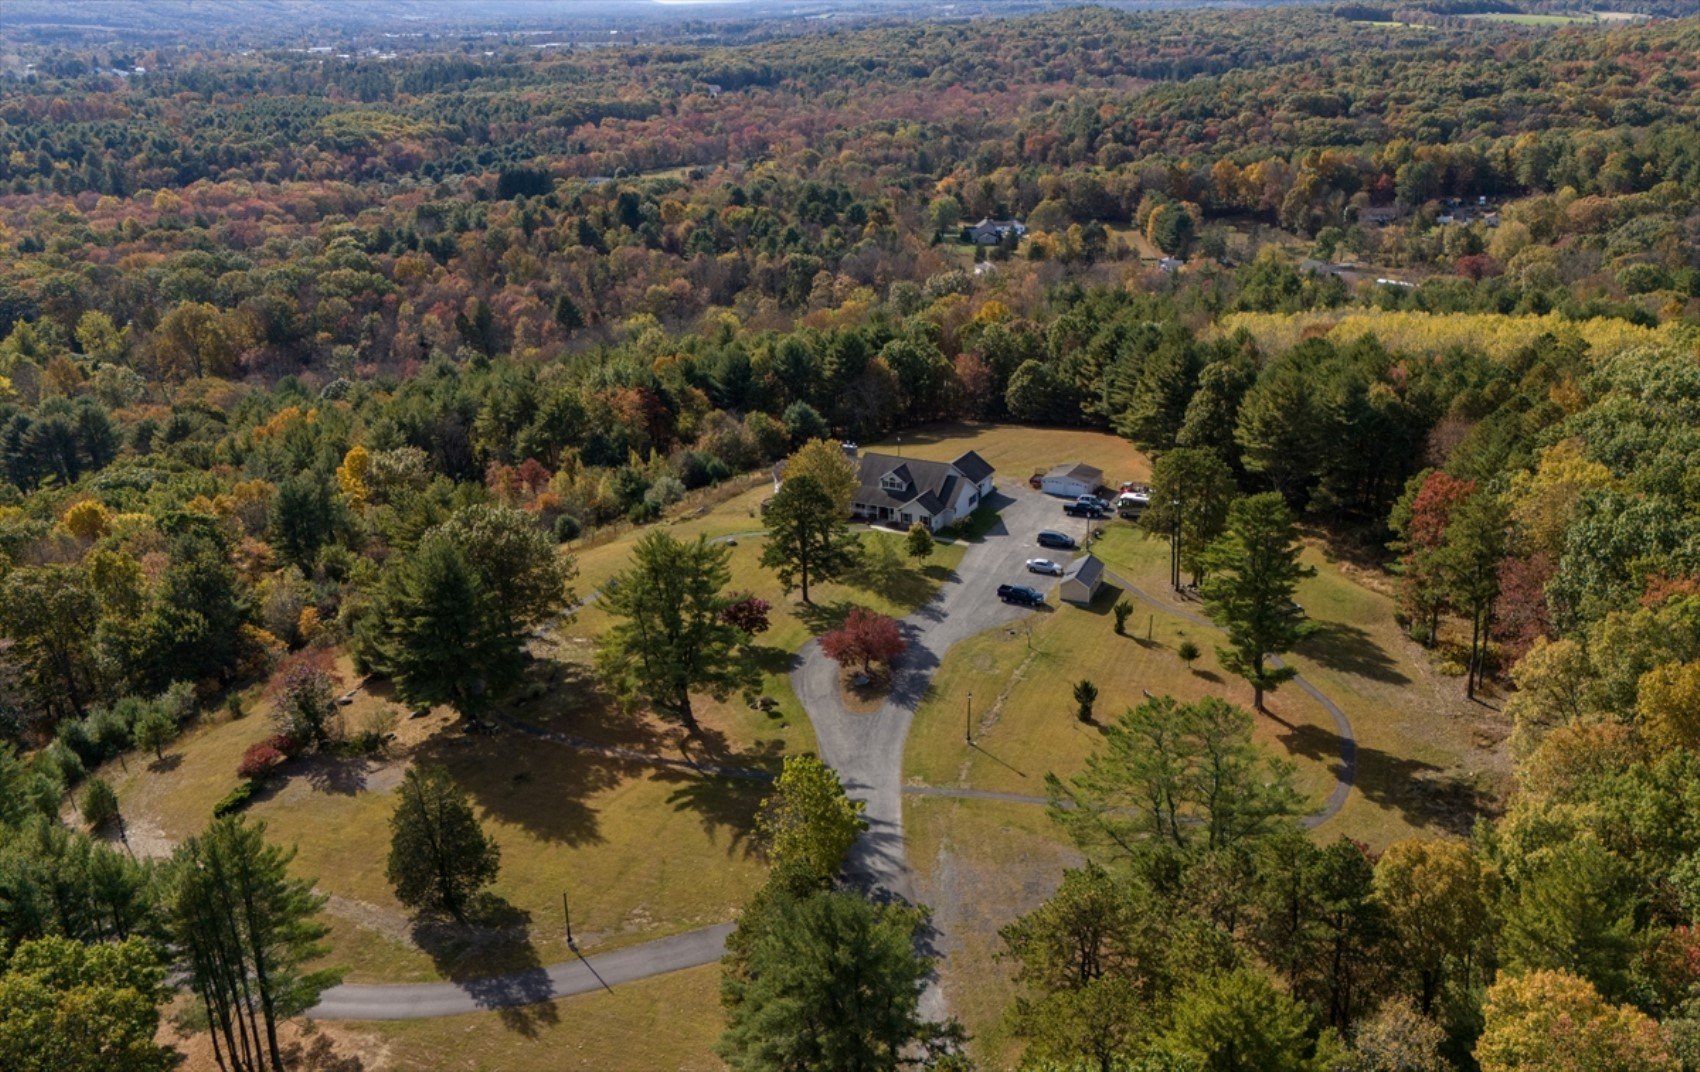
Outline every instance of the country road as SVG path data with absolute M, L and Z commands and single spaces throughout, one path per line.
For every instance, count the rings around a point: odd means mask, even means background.
M 803 647 L 790 682 L 811 721 L 822 759 L 836 770 L 851 796 L 864 802 L 869 827 L 853 848 L 845 870 L 850 881 L 879 896 L 915 901 L 915 885 L 905 849 L 902 812 L 903 795 L 956 797 L 1039 805 L 1043 798 L 962 788 L 904 785 L 903 754 L 911 723 L 931 678 L 949 649 L 961 640 L 1032 613 L 1068 613 L 1053 604 L 1035 611 L 1003 603 L 996 595 L 997 584 L 1018 579 L 1049 593 L 1058 579 L 1025 573 L 1025 559 L 1039 552 L 1032 538 L 1041 528 L 1057 525 L 1057 500 L 1023 489 L 997 495 L 1000 519 L 982 540 L 970 545 L 955 572 L 932 600 L 900 623 L 910 645 L 885 703 L 871 715 L 847 712 L 838 683 L 839 668 L 813 641 Z M 721 924 L 521 973 L 467 981 L 426 984 L 346 984 L 327 990 L 309 1017 L 339 1020 L 415 1019 L 521 1005 L 579 993 L 719 960 L 732 924 Z M 1330 715 L 1342 743 L 1337 781 L 1322 809 L 1304 818 L 1305 825 L 1315 827 L 1338 813 L 1350 795 L 1356 773 L 1356 741 L 1346 714 L 1301 674 L 1292 683 L 1317 700 Z M 1145 592 L 1108 570 L 1105 577 L 1133 596 L 1200 626 L 1214 628 L 1208 619 Z M 934 1018 L 944 1014 L 942 994 L 934 984 L 925 995 L 923 1014 Z M 751 777 L 761 773 L 730 768 L 702 770 L 708 776 Z M 543 740 L 557 736 L 514 722 L 513 727 Z M 563 737 L 554 743 L 577 748 L 580 743 Z

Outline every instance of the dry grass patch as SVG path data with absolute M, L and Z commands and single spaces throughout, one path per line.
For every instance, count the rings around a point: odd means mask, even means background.
M 369 1072 L 403 1072 L 422 1068 L 451 1072 L 605 1072 L 612 1069 L 650 1069 L 674 1072 L 719 1072 L 726 1067 L 711 1051 L 724 1023 L 718 1000 L 719 966 L 709 965 L 619 985 L 611 992 L 592 993 L 499 1012 L 483 1012 L 424 1020 L 325 1024 L 320 1027 L 338 1038 L 338 1051 L 361 1054 Z
M 972 449 L 997 470 L 996 481 L 1003 485 L 1025 485 L 1029 475 L 1063 463 L 1081 461 L 1100 468 L 1111 485 L 1124 480 L 1144 481 L 1150 478 L 1149 461 L 1127 440 L 1094 430 L 953 422 L 928 425 L 902 432 L 900 444 L 895 436 L 864 447 L 923 459 L 949 461 Z
M 1318 575 L 1301 583 L 1296 596 L 1319 631 L 1291 654 L 1290 661 L 1348 715 L 1359 745 L 1355 789 L 1341 813 L 1317 829 L 1319 838 L 1345 834 L 1379 847 L 1412 834 L 1467 833 L 1476 814 L 1492 809 L 1508 778 L 1502 718 L 1491 708 L 1464 700 L 1462 683 L 1435 670 L 1427 652 L 1406 636 L 1395 621 L 1393 601 L 1375 575 L 1364 577 L 1360 566 L 1331 558 L 1313 541 L 1303 554 Z M 1167 543 L 1127 524 L 1109 525 L 1097 551 L 1109 566 L 1149 593 L 1169 602 Z M 1306 758 L 1338 769 L 1338 742 L 1328 721 L 1318 733 L 1292 734 L 1287 746 Z M 1289 685 L 1274 695 L 1277 708 L 1299 693 Z M 1130 627 L 1145 620 L 1147 605 L 1137 603 Z M 1195 637 L 1208 662 L 1213 639 Z M 1198 603 L 1173 603 L 1201 614 Z
M 1059 886 L 1064 869 L 1081 861 L 1041 809 L 994 801 L 906 798 L 905 823 L 909 859 L 919 882 L 919 898 L 931 907 L 942 936 L 940 978 L 948 1009 L 971 1033 L 970 1052 L 982 1069 L 1016 1068 L 1022 1043 L 1011 1036 L 1003 1014 L 1016 995 L 1013 964 L 997 958 L 1004 948 L 997 930 L 1042 903 Z

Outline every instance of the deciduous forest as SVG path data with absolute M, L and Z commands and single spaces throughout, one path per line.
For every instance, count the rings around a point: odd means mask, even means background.
M 926 1001 L 925 910 L 863 898 L 838 872 L 866 823 L 829 768 L 792 747 L 741 819 L 762 866 L 729 944 L 705 1067 L 1095 1070 L 1670 1070 L 1700 1068 L 1700 21 L 1688 4 L 1658 2 L 1605 18 L 1566 5 L 1411 2 L 1145 12 L 1083 7 L 968 19 L 872 16 L 823 26 L 759 15 L 549 49 L 511 28 L 409 36 L 332 23 L 287 46 L 222 29 L 207 38 L 0 33 L 0 1068 L 173 1068 L 175 1045 L 222 1069 L 348 1068 L 293 1027 L 346 972 L 324 905 L 337 896 L 249 811 L 298 771 L 385 752 L 394 727 L 342 720 L 346 688 L 380 679 L 407 711 L 443 710 L 493 765 L 530 744 L 501 721 L 535 690 L 542 639 L 598 614 L 580 679 L 689 742 L 713 737 L 717 705 L 787 686 L 781 667 L 812 633 L 843 652 L 846 672 L 908 657 L 886 605 L 827 623 L 808 591 L 876 571 L 921 579 L 948 547 L 912 536 L 908 562 L 832 521 L 849 500 L 795 464 L 815 440 L 875 443 L 941 424 L 1103 432 L 1155 461 L 1152 532 L 1186 529 L 1181 562 L 1230 639 L 1234 700 L 1161 696 L 1114 710 L 1058 680 L 1050 720 L 1104 726 L 1089 765 L 1047 782 L 1059 852 L 1045 895 L 988 935 L 1015 997 L 982 1022 Z M 1306 627 L 1234 621 L 1248 599 L 1291 603 L 1301 540 L 1386 592 L 1416 657 L 1504 729 L 1488 745 L 1507 773 L 1453 828 L 1384 840 L 1337 820 L 1309 830 L 1286 761 L 1252 738 L 1273 654 L 1306 644 Z M 448 853 L 464 875 L 411 873 L 399 847 L 389 869 L 406 906 L 464 927 L 514 858 L 478 829 L 499 807 L 417 756 L 396 798 L 395 841 Z M 125 840 L 131 781 L 213 727 L 250 718 L 265 731 L 218 762 L 236 776 L 196 832 L 150 857 Z M 668 529 L 759 483 L 784 459 L 793 467 L 766 523 L 818 559 L 769 542 L 758 587 L 732 547 Z M 850 947 L 892 1011 L 818 1031 L 808 1011 L 846 1000 L 812 965 L 839 965 Z M 599 574 L 594 550 L 631 534 L 631 553 Z M 1267 597 L 1234 580 L 1286 569 Z

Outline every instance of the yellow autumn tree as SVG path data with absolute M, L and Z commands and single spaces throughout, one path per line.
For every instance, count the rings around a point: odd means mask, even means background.
M 1582 441 L 1572 438 L 1556 443 L 1540 451 L 1538 464 L 1533 472 L 1518 472 L 1513 475 L 1509 496 L 1511 515 L 1530 551 L 1544 550 L 1554 554 L 1561 553 L 1577 502 L 1586 491 L 1609 487 L 1613 476 L 1607 466 L 1584 457 Z
M 1588 981 L 1563 971 L 1544 971 L 1502 978 L 1488 991 L 1484 1008 L 1484 1028 L 1474 1054 L 1483 1072 L 1586 1072 L 1609 1069 L 1613 1072 L 1676 1072 L 1681 1066 L 1671 1053 L 1656 1021 L 1630 1006 L 1608 1004 Z
M 103 504 L 96 500 L 88 499 L 76 503 L 66 510 L 61 519 L 61 526 L 69 533 L 78 539 L 92 541 L 107 534 L 111 527 L 111 514 Z
M 1637 692 L 1637 709 L 1642 721 L 1641 731 L 1655 749 L 1700 747 L 1700 662 L 1671 662 L 1647 671 L 1639 680 Z
M 336 477 L 341 491 L 356 505 L 364 505 L 369 498 L 369 488 L 368 479 L 371 468 L 371 458 L 366 448 L 356 444 L 347 451 L 341 464 L 336 471 Z
M 787 462 L 784 472 L 786 479 L 803 475 L 813 476 L 833 499 L 841 514 L 848 514 L 859 480 L 855 466 L 845 454 L 841 443 L 837 440 L 815 439 L 806 443 L 793 454 Z

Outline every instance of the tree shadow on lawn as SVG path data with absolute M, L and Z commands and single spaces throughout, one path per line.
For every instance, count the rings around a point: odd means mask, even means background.
M 1354 790 L 1376 805 L 1397 810 L 1405 822 L 1414 827 L 1439 831 L 1456 836 L 1469 836 L 1477 818 L 1498 813 L 1498 800 L 1483 791 L 1461 772 L 1356 743 Z M 1336 780 L 1341 774 L 1341 737 L 1332 730 L 1308 724 L 1287 725 L 1277 739 L 1295 755 L 1326 762 Z
M 557 1023 L 558 1013 L 550 1003 L 554 989 L 530 936 L 531 915 L 489 892 L 480 894 L 468 911 L 466 925 L 439 915 L 421 914 L 413 919 L 412 941 L 431 958 L 439 973 L 459 986 L 482 1007 L 495 1010 L 506 1028 L 529 1038 L 537 1036 L 540 1027 Z
M 849 613 L 859 605 L 848 599 L 841 599 L 826 603 L 808 602 L 800 602 L 795 605 L 794 613 L 797 618 L 813 636 L 819 636 L 842 626 Z
M 383 764 L 383 760 L 370 756 L 340 756 L 322 752 L 304 760 L 298 771 L 315 791 L 331 795 L 353 796 L 367 789 L 368 775 Z
M 1297 647 L 1298 653 L 1329 669 L 1395 685 L 1409 684 L 1409 678 L 1397 669 L 1396 663 L 1365 629 L 1343 622 L 1313 622 L 1314 632 Z
M 761 803 L 774 790 L 770 780 L 695 774 L 678 770 L 661 770 L 652 775 L 658 780 L 675 786 L 666 801 L 677 812 L 692 812 L 696 814 L 705 833 L 712 838 L 726 837 L 726 857 L 749 857 L 756 851 L 752 840 L 755 829 L 755 819 Z

